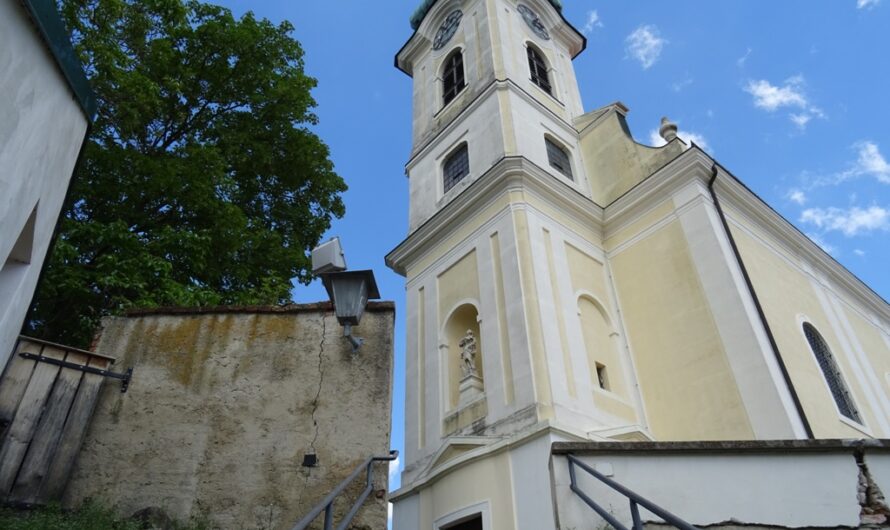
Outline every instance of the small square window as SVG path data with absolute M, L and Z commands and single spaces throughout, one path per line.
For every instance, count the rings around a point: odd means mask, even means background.
M 606 366 L 602 364 L 597 362 L 596 365 L 596 370 L 598 382 L 600 388 L 606 390 L 610 390 L 610 386 Z

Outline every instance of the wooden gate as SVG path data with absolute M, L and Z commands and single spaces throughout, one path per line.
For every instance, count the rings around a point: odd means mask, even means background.
M 97 401 L 98 393 L 104 377 L 97 373 L 89 373 L 77 367 L 90 367 L 104 371 L 114 362 L 114 358 L 21 336 L 0 381 L 0 501 L 20 505 L 38 505 L 61 500 L 71 469 L 81 446 Z M 75 366 L 61 366 L 54 361 L 58 361 Z

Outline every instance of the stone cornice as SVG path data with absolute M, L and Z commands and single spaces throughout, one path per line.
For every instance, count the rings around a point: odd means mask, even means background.
M 480 206 L 503 193 L 513 191 L 527 191 L 536 196 L 551 202 L 564 212 L 590 225 L 593 230 L 602 230 L 602 208 L 585 196 L 524 157 L 503 157 L 442 209 L 416 229 L 401 243 L 386 256 L 386 265 L 398 273 L 405 276 L 407 267 L 421 257 L 480 210 Z
M 551 447 L 551 454 L 556 455 L 572 454 L 577 455 L 626 453 L 664 454 L 668 453 L 683 454 L 710 453 L 729 454 L 776 453 L 782 454 L 824 452 L 854 453 L 863 451 L 882 452 L 890 452 L 890 440 L 876 439 L 814 439 L 812 440 L 760 440 L 665 442 L 661 441 L 649 442 L 636 441 L 630 442 L 597 442 L 593 441 L 571 442 L 554 442 Z

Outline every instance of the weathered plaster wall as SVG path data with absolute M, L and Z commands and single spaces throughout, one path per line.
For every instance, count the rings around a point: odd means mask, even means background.
M 0 267 L 0 366 L 5 366 L 25 318 L 52 235 L 87 126 L 87 120 L 71 92 L 62 74 L 20 2 L 0 1 L 0 141 Z
M 95 351 L 116 353 L 118 368 L 135 367 L 129 391 L 122 395 L 117 384 L 107 382 L 66 494 L 66 503 L 75 505 L 90 496 L 112 505 L 125 516 L 147 507 L 159 507 L 178 519 L 203 514 L 221 528 L 288 529 L 369 455 L 386 455 L 390 446 L 391 392 L 394 309 L 391 303 L 371 304 L 355 333 L 366 341 L 355 355 L 327 304 L 292 306 L 278 310 L 245 310 L 184 314 L 142 314 L 106 319 Z M 384 528 L 386 517 L 386 466 L 378 464 L 374 493 L 359 516 L 357 528 Z M 319 467 L 302 468 L 303 455 L 314 451 L 318 455 Z

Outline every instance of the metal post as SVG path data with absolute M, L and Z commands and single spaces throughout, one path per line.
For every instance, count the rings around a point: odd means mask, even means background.
M 630 508 L 632 516 L 633 522 L 633 526 L 634 530 L 643 530 L 643 526 L 642 524 L 638 505 L 634 500 L 630 499 Z
M 327 505 L 325 509 L 324 530 L 332 530 L 333 526 L 333 501 Z

